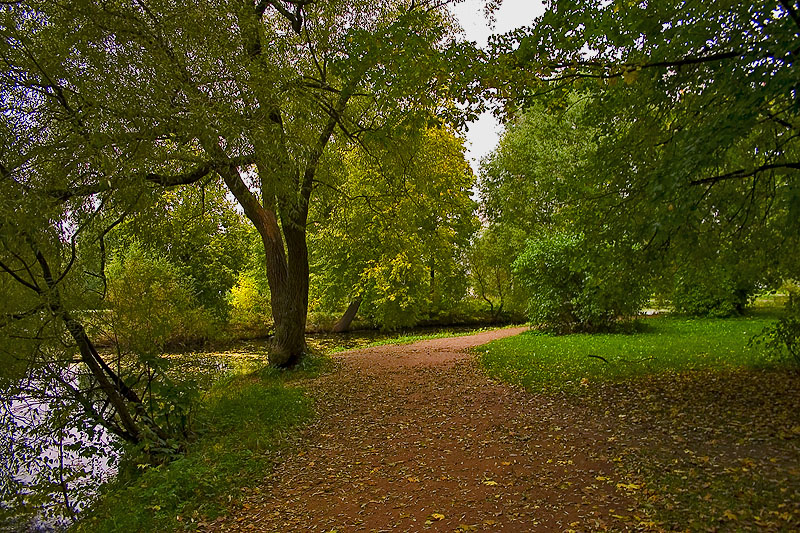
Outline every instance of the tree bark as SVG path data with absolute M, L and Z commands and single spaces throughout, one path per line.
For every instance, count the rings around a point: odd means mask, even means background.
M 270 355 L 270 364 L 279 367 L 291 367 L 299 363 L 306 349 L 305 338 L 305 329 L 307 317 L 309 277 L 308 253 L 305 235 L 305 226 L 283 222 L 283 233 L 286 241 L 287 259 L 287 284 L 280 288 L 278 294 L 272 289 L 273 316 L 275 324 L 275 336 L 273 340 L 273 349 Z
M 363 297 L 359 296 L 350 303 L 347 309 L 340 319 L 337 322 L 332 329 L 332 333 L 341 333 L 349 331 L 352 322 L 357 314 Z

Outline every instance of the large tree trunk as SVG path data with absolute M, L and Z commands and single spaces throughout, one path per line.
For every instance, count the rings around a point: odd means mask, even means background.
M 273 349 L 270 355 L 270 364 L 279 367 L 291 367 L 298 363 L 306 349 L 305 338 L 305 329 L 307 317 L 309 278 L 308 253 L 304 228 L 300 226 L 288 225 L 284 224 L 284 236 L 286 240 L 287 260 L 287 283 L 277 292 L 272 289 L 272 306 L 275 325 L 275 336 L 273 340 Z M 268 253 L 267 262 L 271 261 Z
M 343 315 L 334 326 L 332 330 L 333 333 L 341 333 L 349 331 L 350 326 L 356 315 L 362 301 L 362 297 L 360 296 L 351 302 Z
M 296 220 L 284 220 L 282 225 L 278 223 L 274 195 L 264 192 L 264 206 L 245 184 L 236 168 L 230 165 L 218 171 L 252 223 L 261 236 L 265 251 L 265 262 L 267 278 L 271 294 L 271 303 L 275 329 L 272 350 L 269 358 L 270 366 L 289 367 L 299 362 L 305 349 L 304 337 L 308 294 L 308 256 L 305 238 L 305 224 L 303 218 L 299 224 Z M 218 143 L 209 141 L 205 147 L 211 154 L 220 159 L 227 158 Z M 263 182 L 268 171 L 259 167 Z M 284 249 L 284 236 L 287 240 Z M 262 190 L 267 188 L 262 184 Z
M 269 365 L 280 367 L 291 367 L 300 361 L 305 351 L 305 328 L 307 317 L 309 278 L 308 252 L 306 240 L 306 226 L 314 176 L 326 146 L 353 91 L 353 86 L 348 86 L 342 90 L 328 120 L 309 155 L 303 172 L 290 159 L 283 132 L 283 123 L 279 108 L 274 108 L 264 117 L 265 123 L 274 130 L 268 144 L 256 143 L 256 152 L 269 154 L 269 158 L 257 159 L 256 163 L 261 184 L 261 202 L 250 190 L 243 180 L 239 171 L 225 152 L 216 136 L 207 135 L 202 140 L 204 149 L 217 161 L 224 162 L 217 170 L 261 236 L 265 249 L 267 277 L 271 293 L 272 312 L 275 325 L 275 335 Z M 279 211 L 281 217 L 279 225 L 277 215 Z

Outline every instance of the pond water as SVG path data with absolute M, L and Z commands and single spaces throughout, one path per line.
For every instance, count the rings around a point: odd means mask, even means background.
M 97 424 L 75 414 L 60 398 L 55 386 L 44 387 L 45 380 L 31 380 L 28 390 L 39 390 L 39 394 L 9 394 L 5 390 L 0 401 L 0 462 L 0 532 L 45 532 L 63 530 L 95 495 L 98 486 L 114 475 L 119 452 L 115 439 Z M 66 386 L 75 386 L 80 378 L 73 369 L 62 370 L 61 378 Z M 30 431 L 39 426 L 57 428 L 43 431 Z M 58 422 L 52 426 L 48 424 L 53 420 Z

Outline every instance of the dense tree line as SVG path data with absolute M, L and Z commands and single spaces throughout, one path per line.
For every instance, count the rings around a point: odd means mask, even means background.
M 494 40 L 492 54 L 502 58 L 491 72 L 508 72 L 514 81 L 496 91 L 510 124 L 498 150 L 484 164 L 482 187 L 486 217 L 504 233 L 519 235 L 518 251 L 529 237 L 535 250 L 540 248 L 538 233 L 562 232 L 563 237 L 551 242 L 578 248 L 582 263 L 568 268 L 586 282 L 598 278 L 598 271 L 629 278 L 618 294 L 640 295 L 641 284 L 670 300 L 678 310 L 695 314 L 725 315 L 740 312 L 755 293 L 778 286 L 783 279 L 797 278 L 798 206 L 799 136 L 797 59 L 800 29 L 797 3 L 782 1 L 753 3 L 641 2 L 550 2 L 544 15 L 533 26 Z M 582 290 L 562 288 L 576 304 Z M 608 288 L 612 279 L 600 274 L 601 286 Z M 551 286 L 536 284 L 539 292 Z M 609 312 L 617 305 L 607 301 Z

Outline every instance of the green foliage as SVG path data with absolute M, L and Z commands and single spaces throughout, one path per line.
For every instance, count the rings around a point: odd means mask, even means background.
M 677 276 L 671 302 L 673 307 L 677 312 L 691 316 L 721 318 L 733 316 L 741 313 L 748 302 L 748 291 L 738 289 L 733 281 L 724 272 L 719 277 L 711 278 L 705 276 L 699 278 L 686 274 Z
M 471 285 L 477 297 L 489 306 L 490 319 L 495 320 L 521 315 L 526 303 L 526 297 L 521 284 L 516 282 L 511 265 L 520 251 L 514 245 L 515 238 L 507 236 L 506 225 L 496 224 L 484 228 L 477 234 L 467 254 Z
M 638 332 L 631 334 L 578 334 L 563 336 L 555 336 L 533 332 L 493 342 L 480 349 L 481 362 L 493 376 L 524 386 L 530 390 L 551 389 L 579 390 L 584 379 L 591 383 L 597 380 L 620 380 L 648 374 L 704 369 L 717 369 L 741 367 L 761 367 L 765 364 L 760 351 L 748 345 L 748 340 L 765 327 L 775 323 L 774 318 L 687 319 L 657 317 L 642 321 Z
M 109 236 L 111 251 L 125 254 L 128 247 L 135 246 L 153 255 L 160 255 L 172 265 L 174 270 L 193 293 L 193 299 L 219 320 L 227 319 L 228 294 L 251 259 L 250 255 L 256 235 L 251 227 L 226 196 L 224 187 L 214 180 L 201 187 L 184 187 L 167 190 L 155 190 L 150 201 L 140 200 L 143 205 Z
M 202 402 L 197 416 L 198 438 L 188 446 L 184 456 L 166 465 L 141 469 L 136 455 L 130 455 L 118 478 L 104 489 L 101 497 L 74 529 L 79 532 L 178 531 L 198 528 L 198 523 L 216 517 L 237 501 L 244 491 L 262 481 L 272 468 L 271 453 L 284 444 L 287 433 L 311 415 L 311 401 L 299 388 L 286 386 L 288 381 L 318 372 L 320 363 L 311 360 L 304 368 L 294 373 L 283 373 L 270 370 L 259 373 L 235 376 L 217 383 Z
M 506 59 L 492 62 L 490 77 L 505 79 L 507 89 L 499 93 L 512 119 L 507 141 L 487 165 L 487 187 L 501 193 L 487 196 L 490 212 L 502 206 L 505 192 L 513 205 L 544 197 L 544 206 L 533 213 L 541 218 L 560 212 L 562 225 L 583 233 L 590 241 L 611 242 L 623 235 L 640 246 L 655 270 L 674 272 L 688 263 L 697 275 L 678 288 L 685 293 L 774 286 L 776 278 L 794 276 L 797 269 L 796 249 L 800 230 L 798 213 L 798 172 L 800 168 L 800 128 L 794 53 L 800 22 L 794 2 L 711 2 L 692 4 L 676 0 L 633 3 L 621 0 L 605 2 L 550 2 L 544 15 L 526 30 L 498 38 L 492 44 L 494 55 Z M 567 132 L 550 132 L 548 114 L 573 118 Z M 524 179 L 529 176 L 547 185 L 539 192 L 525 190 Z M 700 275 L 708 257 L 721 261 L 713 274 Z M 723 312 L 742 303 L 743 297 L 714 295 L 732 303 Z M 566 175 L 567 180 L 547 179 L 547 169 L 555 176 Z M 543 172 L 536 169 L 538 160 L 547 162 Z M 689 301 L 705 300 L 701 295 L 689 295 Z M 543 132 L 535 139 L 526 133 Z M 721 271 L 722 283 L 714 283 Z
M 332 312 L 343 309 L 359 295 L 362 299 L 360 313 L 382 329 L 394 329 L 412 326 L 424 319 L 450 309 L 464 297 L 466 290 L 463 256 L 476 225 L 470 191 L 474 178 L 465 160 L 462 142 L 449 130 L 443 127 L 418 128 L 411 126 L 397 130 L 392 138 L 371 138 L 366 149 L 343 151 L 339 159 L 330 161 L 324 181 L 330 188 L 320 192 L 318 210 L 314 215 L 318 222 L 311 231 L 309 246 L 312 251 L 311 312 Z
M 526 238 L 537 232 L 540 228 L 575 224 L 575 214 L 570 211 L 585 191 L 584 179 L 581 173 L 595 147 L 596 127 L 584 120 L 587 102 L 576 95 L 571 97 L 566 108 L 548 108 L 544 103 L 534 102 L 509 121 L 496 149 L 481 162 L 480 191 L 482 213 L 492 224 L 502 229 L 505 239 L 517 240 L 521 248 Z
M 236 285 L 231 288 L 229 299 L 230 310 L 229 315 L 229 325 L 237 338 L 261 337 L 267 336 L 272 320 L 269 295 L 264 293 L 262 286 L 251 271 L 240 272 Z
M 597 176 L 584 176 L 586 162 L 596 150 L 597 128 L 585 120 L 586 109 L 592 102 L 572 94 L 563 108 L 553 107 L 537 102 L 519 114 L 508 126 L 496 150 L 482 162 L 480 187 L 483 213 L 491 223 L 476 243 L 473 275 L 476 294 L 486 294 L 488 274 L 496 280 L 494 285 L 503 284 L 512 301 L 526 300 L 529 319 L 538 324 L 544 324 L 556 331 L 599 330 L 611 328 L 619 318 L 635 315 L 646 298 L 644 294 L 650 271 L 644 260 L 641 246 L 625 230 L 614 235 L 596 231 L 595 222 L 602 219 L 597 212 L 583 209 L 582 200 L 591 189 L 590 182 Z
M 614 326 L 619 318 L 635 316 L 647 298 L 641 279 L 630 266 L 626 268 L 601 255 L 603 250 L 588 245 L 582 235 L 563 232 L 543 233 L 536 238 L 529 240 L 525 248 L 513 264 L 514 272 L 529 291 L 528 304 L 528 316 L 531 321 L 561 333 L 576 331 L 593 331 L 606 330 Z
M 800 368 L 800 289 L 796 284 L 789 287 L 789 299 L 786 304 L 786 313 L 775 323 L 765 327 L 763 331 L 751 340 L 752 346 L 762 346 L 768 358 L 777 362 L 789 362 Z
M 164 257 L 144 250 L 138 243 L 133 243 L 127 250 L 118 252 L 108 266 L 108 289 L 107 302 L 110 312 L 109 322 L 113 339 L 123 350 L 151 356 L 161 354 L 166 344 L 179 344 L 202 341 L 214 335 L 213 320 L 208 311 L 197 304 L 190 285 L 177 268 Z

